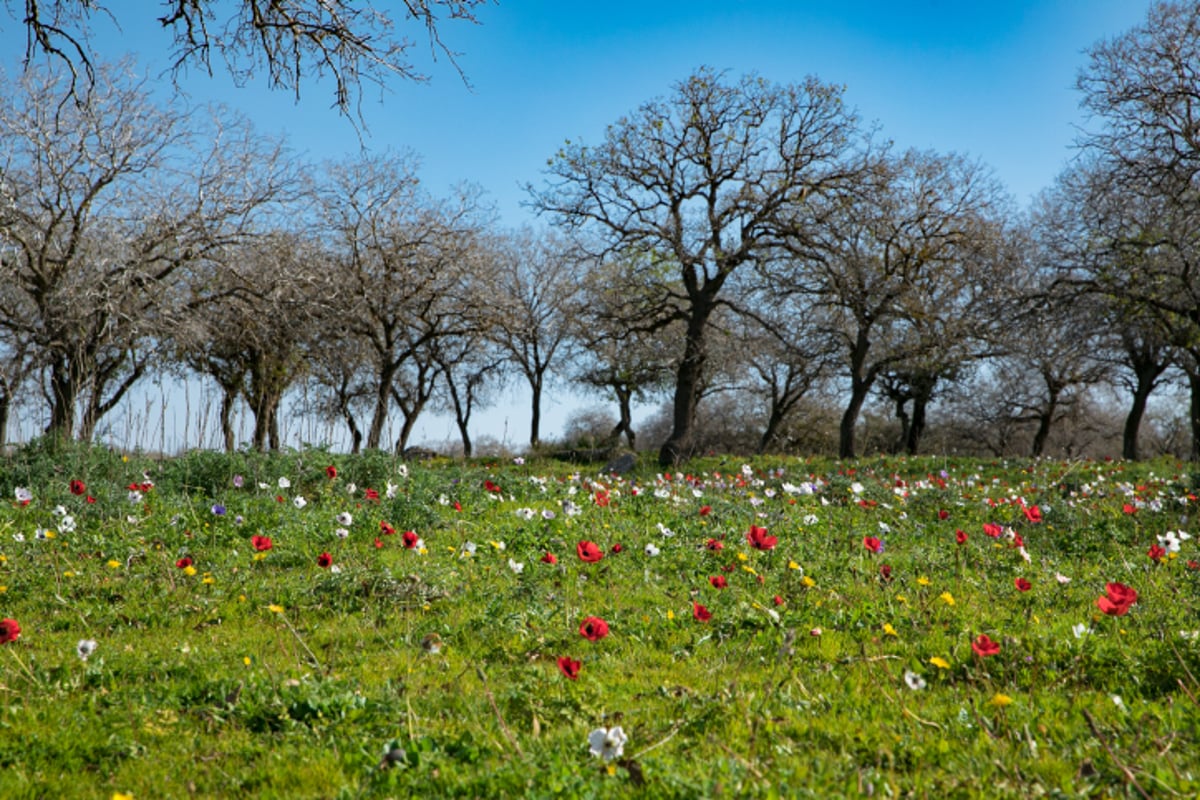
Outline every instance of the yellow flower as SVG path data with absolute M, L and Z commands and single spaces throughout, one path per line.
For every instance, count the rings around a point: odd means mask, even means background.
M 931 580 L 924 576 L 922 576 L 917 579 L 917 583 L 921 586 L 927 586 L 931 584 Z
M 898 633 L 890 623 L 884 623 L 883 628 L 884 633 L 887 635 L 898 637 Z
M 805 575 L 801 581 L 804 586 L 810 588 L 816 585 L 815 580 L 810 576 Z
M 757 576 L 759 574 L 751 567 L 743 565 L 742 567 L 743 571 L 748 572 L 749 574 Z
M 271 604 L 268 606 L 268 610 L 273 613 L 282 614 L 285 610 L 282 606 L 275 604 Z
M 788 562 L 788 569 L 793 570 L 797 570 L 801 569 L 801 566 L 793 560 Z
M 191 565 L 184 568 L 184 573 L 190 577 L 196 575 L 197 571 L 195 567 Z
M 111 800 L 134 800 L 133 795 L 125 793 L 118 792 L 114 792 L 112 796 Z M 127 458 L 123 456 L 123 460 L 127 460 Z
M 253 560 L 256 561 L 260 561 L 264 560 L 267 556 L 267 552 L 259 552 L 254 555 Z
M 939 595 L 939 599 L 951 606 L 955 605 L 955 600 L 951 593 L 946 591 Z
M 251 666 L 253 663 L 253 659 L 249 656 L 244 656 L 243 661 L 245 666 Z
M 116 569 L 121 567 L 121 562 L 114 559 L 110 559 L 107 563 L 107 566 L 112 569 Z
M 948 661 L 938 656 L 934 656 L 929 659 L 929 663 L 940 669 L 949 669 L 950 665 Z
M 903 595 L 898 594 L 896 597 L 897 601 L 903 604 L 907 604 L 908 602 L 907 598 Z
M 215 583 L 215 579 L 210 575 L 206 575 L 202 580 L 202 583 L 206 585 L 211 585 Z
M 70 578 L 75 577 L 75 573 L 70 570 L 68 570 L 63 572 L 63 577 L 68 578 Z
M 668 609 L 667 614 L 667 619 L 669 620 L 673 620 L 675 619 L 675 615 L 673 611 L 673 610 Z
M 6 593 L 7 589 L 7 587 L 3 585 L 0 585 L 0 594 L 2 594 Z
M 748 561 L 749 557 L 746 553 L 742 552 L 737 552 L 737 558 L 741 561 Z
M 1011 697 L 1001 693 L 998 693 L 988 702 L 992 705 L 1001 708 L 1010 705 L 1013 701 Z
M 0 564 L 8 563 L 7 562 L 7 558 L 4 554 L 0 554 Z

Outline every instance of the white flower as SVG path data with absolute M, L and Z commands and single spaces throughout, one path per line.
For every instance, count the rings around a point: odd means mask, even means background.
M 336 520 L 339 525 L 346 527 L 352 525 L 353 519 L 352 515 L 348 512 L 342 512 L 337 515 Z
M 289 478 L 281 476 L 278 480 L 277 484 L 280 489 L 285 489 L 290 488 L 291 484 Z
M 405 463 L 401 463 L 397 465 L 396 473 L 403 478 L 407 478 L 409 474 L 408 468 Z
M 351 482 L 346 485 L 345 489 L 348 494 L 352 495 L 356 493 L 358 488 L 356 484 Z
M 813 525 L 818 524 L 819 518 L 814 514 L 807 514 L 803 519 L 803 523 L 806 525 Z
M 521 466 L 525 464 L 525 458 L 518 456 L 513 458 L 514 465 Z
M 742 474 L 746 477 L 750 477 L 753 475 L 753 471 L 752 467 L 748 464 L 743 464 L 741 468 Z
M 915 691 L 923 689 L 926 687 L 926 681 L 918 674 L 910 670 L 906 670 L 904 674 L 904 681 L 908 688 Z
M 661 523 L 661 522 L 657 523 L 657 527 L 661 535 L 668 538 L 672 537 L 675 535 L 673 531 Z
M 333 564 L 330 568 L 330 572 L 334 574 L 340 574 L 342 571 L 341 566 L 337 564 Z
M 553 510 L 549 509 L 542 510 L 542 515 L 543 519 L 547 520 L 551 520 L 555 519 L 557 515 Z
M 40 541 L 43 541 L 51 537 L 52 532 L 47 529 L 39 527 L 35 531 L 35 538 Z
M 350 531 L 344 527 L 340 527 L 335 530 L 335 535 L 340 539 L 344 539 L 348 538 Z
M 443 506 L 449 505 L 449 498 L 443 494 L 438 496 L 438 503 Z
M 663 488 L 655 489 L 654 496 L 659 499 L 665 499 L 670 498 L 671 494 L 670 490 Z
M 532 508 L 525 507 L 516 509 L 515 514 L 519 517 L 527 521 L 532 520 L 536 514 L 536 512 Z
M 646 543 L 644 550 L 645 554 L 652 557 L 660 555 L 660 549 L 652 543 Z
M 398 491 L 398 485 L 394 484 L 387 480 L 385 495 L 386 499 L 393 499 L 396 495 Z
M 462 545 L 460 553 L 461 557 L 472 557 L 476 552 L 477 546 L 474 542 L 468 541 Z
M 1086 623 L 1078 623 L 1072 627 L 1072 631 L 1076 639 L 1079 639 L 1091 631 Z
M 76 522 L 73 516 L 69 515 L 64 515 L 59 523 L 59 530 L 65 533 L 73 532 L 76 528 Z
M 1071 582 L 1071 578 L 1064 575 L 1060 573 L 1056 573 L 1055 578 L 1057 582 L 1061 585 L 1066 585 Z
M 270 488 L 269 484 L 265 482 L 260 482 L 257 484 L 258 488 L 262 490 L 266 490 Z
M 128 494 L 128 501 L 132 504 L 136 504 L 142 502 L 143 496 L 141 492 L 137 490 L 130 490 Z
M 562 509 L 565 515 L 569 517 L 573 517 L 579 514 L 581 511 L 580 507 L 575 504 L 570 500 L 562 500 Z
M 32 492 L 27 487 L 16 487 L 14 491 L 16 501 L 21 504 L 25 504 L 31 502 L 33 498 Z
M 298 495 L 293 500 L 293 504 L 297 509 L 301 509 L 306 506 L 307 502 L 303 497 Z
M 621 756 L 628 738 L 619 725 L 609 729 L 599 728 L 591 732 L 588 738 L 590 753 L 609 761 Z
M 91 639 L 83 639 L 78 642 L 76 648 L 77 655 L 82 661 L 86 661 L 95 651 L 98 645 L 96 641 Z
M 13 534 L 13 539 L 15 542 L 22 543 L 25 541 L 24 535 L 20 533 Z
M 850 487 L 850 491 L 854 494 L 861 494 L 866 489 L 861 483 L 857 482 L 853 482 Z
M 66 508 L 62 505 L 57 505 L 52 511 L 52 515 L 60 517 L 66 516 L 67 512 Z
M 508 567 L 513 573 L 518 575 L 522 573 L 525 565 L 521 562 L 517 562 L 513 559 L 511 557 L 508 561 Z

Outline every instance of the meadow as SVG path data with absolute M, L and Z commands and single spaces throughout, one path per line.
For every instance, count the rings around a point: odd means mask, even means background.
M 1190 464 L 879 458 L 854 461 L 706 458 L 666 474 L 646 465 L 619 476 L 588 466 L 529 460 L 401 463 L 379 453 L 353 457 L 315 449 L 275 455 L 199 453 L 168 460 L 35 441 L 0 463 L 0 798 L 359 797 L 1196 797 L 1200 790 L 1200 547 L 1191 533 L 1200 476 Z

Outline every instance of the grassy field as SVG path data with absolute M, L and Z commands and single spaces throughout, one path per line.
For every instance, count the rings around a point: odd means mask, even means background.
M 200 453 L 167 462 L 35 443 L 0 464 L 0 797 L 664 797 L 1200 797 L 1200 547 L 1190 535 L 1198 477 L 1189 465 L 909 459 L 834 461 L 705 459 L 669 475 L 644 466 L 623 477 L 551 462 L 400 464 L 379 454 L 353 458 L 315 450 L 272 457 Z

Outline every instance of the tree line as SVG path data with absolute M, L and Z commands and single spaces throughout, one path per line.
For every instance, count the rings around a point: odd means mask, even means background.
M 696 451 L 699 413 L 722 397 L 758 431 L 758 450 L 787 450 L 815 399 L 839 405 L 837 453 L 854 457 L 863 409 L 873 397 L 895 410 L 898 450 L 918 452 L 933 409 L 969 416 L 980 445 L 1001 453 L 1018 428 L 1031 428 L 1030 455 L 1043 454 L 1053 428 L 1100 387 L 1119 387 L 1129 399 L 1122 455 L 1138 458 L 1138 435 L 1151 392 L 1173 378 L 1190 387 L 1191 455 L 1200 457 L 1200 289 L 1192 272 L 1198 225 L 1200 3 L 1159 3 L 1135 30 L 1093 46 L 1077 83 L 1092 124 L 1071 164 L 1029 209 L 1019 209 L 987 165 L 958 154 L 896 148 L 848 107 L 842 89 L 812 77 L 790 85 L 703 68 L 608 127 L 599 143 L 566 142 L 526 190 L 549 227 L 502 230 L 479 189 L 468 184 L 439 196 L 422 187 L 416 157 L 391 151 L 308 165 L 228 112 L 156 104 L 129 64 L 97 64 L 86 87 L 54 64 L 4 79 L 0 105 L 0 265 L 0 438 L 17 404 L 44 408 L 47 434 L 92 439 L 101 419 L 155 372 L 202 376 L 220 388 L 223 444 L 235 448 L 233 412 L 243 402 L 254 418 L 252 447 L 278 449 L 281 402 L 302 386 L 311 412 L 345 426 L 352 448 L 405 448 L 420 415 L 435 410 L 453 415 L 469 455 L 471 417 L 511 381 L 530 388 L 531 446 L 540 444 L 542 399 L 552 385 L 571 384 L 609 399 L 618 409 L 610 436 L 634 447 L 633 402 L 663 399 L 671 412 L 658 459 L 672 465 Z M 390 420 L 399 422 L 396 441 L 383 441 Z

